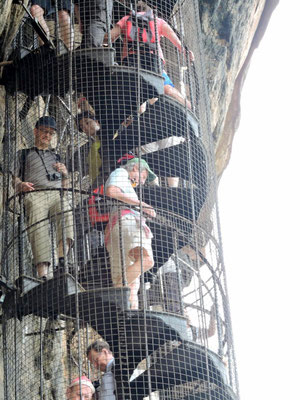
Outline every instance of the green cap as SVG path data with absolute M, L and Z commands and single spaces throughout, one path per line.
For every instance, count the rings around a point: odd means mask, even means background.
M 148 172 L 148 178 L 149 182 L 150 182 L 154 181 L 157 177 L 157 176 L 150 168 L 148 164 L 144 159 L 138 158 L 132 158 L 134 159 L 130 159 L 126 164 L 127 165 L 136 164 L 141 166 L 141 170 L 142 170 L 146 169 Z

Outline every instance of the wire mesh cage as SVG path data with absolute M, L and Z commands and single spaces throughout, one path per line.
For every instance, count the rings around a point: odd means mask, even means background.
M 24 8 L 24 17 L 11 51 L 11 65 L 4 68 L 3 74 L 6 84 L 6 128 L 3 157 L 4 196 L 1 277 L 5 386 L 5 399 L 92 399 L 222 399 L 238 399 L 238 387 L 225 276 L 218 222 L 213 145 L 209 127 L 209 111 L 201 52 L 201 34 L 197 1 L 115 1 L 109 0 L 35 1 L 28 5 L 20 1 L 19 6 Z

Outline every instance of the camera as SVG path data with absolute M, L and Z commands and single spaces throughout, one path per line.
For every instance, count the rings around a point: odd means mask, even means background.
M 50 181 L 57 181 L 62 179 L 61 174 L 57 172 L 51 174 L 47 174 L 47 179 Z

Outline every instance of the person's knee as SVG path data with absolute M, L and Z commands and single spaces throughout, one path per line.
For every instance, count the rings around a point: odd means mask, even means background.
M 33 17 L 38 18 L 42 17 L 44 15 L 44 11 L 43 8 L 38 5 L 33 5 L 30 9 L 30 11 Z
M 153 258 L 149 255 L 147 250 L 143 247 L 142 248 L 142 253 L 141 251 L 141 247 L 135 247 L 129 251 L 129 256 L 135 260 L 136 261 L 138 261 L 141 257 L 142 254 L 143 262 L 143 263 L 147 262 L 149 262 L 149 264 L 151 259 L 153 263 Z
M 172 96 L 174 92 L 174 88 L 170 85 L 164 85 L 164 94 L 171 96 Z
M 143 265 L 144 269 L 151 269 L 154 265 L 154 261 L 152 257 L 148 255 L 147 255 L 143 257 Z
M 68 12 L 66 10 L 63 10 L 59 11 L 59 21 L 61 26 L 64 26 L 69 25 L 70 21 L 70 17 Z

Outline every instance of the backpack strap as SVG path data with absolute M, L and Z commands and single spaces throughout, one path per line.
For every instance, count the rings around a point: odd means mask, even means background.
M 89 198 L 88 203 L 88 212 L 91 225 L 92 225 L 93 228 L 97 222 L 108 222 L 109 220 L 109 213 L 99 213 L 97 209 L 96 199 L 99 195 L 103 196 L 104 194 L 104 185 L 102 184 L 101 186 L 97 188 L 93 191 L 93 195 Z
M 155 35 L 155 31 L 154 20 L 152 11 L 149 11 L 144 14 L 136 13 L 133 10 L 127 21 L 126 32 L 128 42 L 132 43 L 132 47 L 137 48 L 137 42 L 146 47 L 146 46 L 152 51 L 156 50 Z
M 21 176 L 19 176 L 19 177 L 23 183 L 24 180 L 25 174 L 25 171 L 26 159 L 29 152 L 35 148 L 27 148 L 25 149 L 20 150 L 19 161 L 19 171 Z
M 25 173 L 26 160 L 29 153 L 31 151 L 37 149 L 34 147 L 30 148 L 28 148 L 20 150 L 19 159 L 19 171 L 21 176 L 18 177 L 23 181 L 24 181 Z M 59 154 L 55 153 L 51 150 L 50 150 L 54 155 L 56 159 L 56 162 L 60 162 L 61 160 L 61 158 Z

